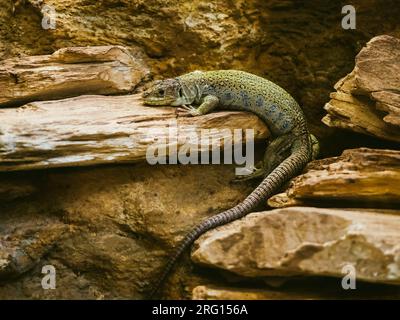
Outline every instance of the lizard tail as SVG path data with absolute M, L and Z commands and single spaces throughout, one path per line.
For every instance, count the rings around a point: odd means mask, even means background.
M 311 154 L 308 135 L 302 135 L 299 140 L 299 147 L 293 151 L 291 155 L 278 165 L 260 184 L 257 188 L 240 203 L 232 208 L 215 215 L 204 220 L 192 229 L 177 246 L 162 272 L 152 288 L 150 295 L 150 299 L 154 298 L 161 287 L 162 284 L 181 255 L 194 241 L 207 231 L 235 220 L 241 218 L 251 212 L 261 203 L 273 195 L 282 185 L 301 171 L 310 160 Z

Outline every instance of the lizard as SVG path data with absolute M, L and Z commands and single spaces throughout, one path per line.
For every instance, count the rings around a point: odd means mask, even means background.
M 150 298 L 156 294 L 173 267 L 184 251 L 199 237 L 207 231 L 243 217 L 254 210 L 258 206 L 274 194 L 289 180 L 301 172 L 307 163 L 317 157 L 319 150 L 319 146 L 317 138 L 309 132 L 303 111 L 293 97 L 286 91 L 276 84 L 262 77 L 244 71 L 234 70 L 216 70 L 214 71 L 195 71 L 173 78 L 155 81 L 151 87 L 142 94 L 144 104 L 151 106 L 170 106 L 177 107 L 180 114 L 191 116 L 200 116 L 219 109 L 248 111 L 254 113 L 267 125 L 272 138 L 266 149 L 264 157 L 260 165 L 250 174 L 240 180 L 244 180 L 265 177 L 256 189 L 241 202 L 232 208 L 205 219 L 190 231 L 177 246 L 151 291 Z

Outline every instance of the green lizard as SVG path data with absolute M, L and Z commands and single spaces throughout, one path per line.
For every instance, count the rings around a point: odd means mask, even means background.
M 234 70 L 219 70 L 206 72 L 196 71 L 175 78 L 156 81 L 150 89 L 143 93 L 144 104 L 155 106 L 164 106 L 168 105 L 178 107 L 179 111 L 194 116 L 200 116 L 213 111 L 217 108 L 232 110 L 239 110 L 252 112 L 262 119 L 268 127 L 272 135 L 273 140 L 269 143 L 261 166 L 244 179 L 265 177 L 259 186 L 239 204 L 232 208 L 204 220 L 188 233 L 175 250 L 152 291 L 151 296 L 155 294 L 182 253 L 201 235 L 209 230 L 242 217 L 253 211 L 258 205 L 276 193 L 283 184 L 299 173 L 309 161 L 317 156 L 319 149 L 317 139 L 309 133 L 303 112 L 295 100 L 282 88 L 270 81 L 258 76 L 246 72 Z

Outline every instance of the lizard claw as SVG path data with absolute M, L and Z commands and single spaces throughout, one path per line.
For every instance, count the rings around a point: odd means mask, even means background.
M 259 168 L 255 167 L 253 171 L 254 172 L 248 173 L 250 174 L 240 175 L 236 176 L 232 181 L 234 183 L 238 183 L 255 179 L 258 179 L 264 177 L 265 173 L 265 170 L 261 167 Z
M 177 109 L 176 107 L 176 112 L 177 116 L 182 117 L 188 117 L 192 115 L 187 111 L 187 110 L 180 107 L 178 107 Z
M 189 111 L 193 109 L 195 109 L 190 105 L 182 105 L 181 108 Z
M 180 112 L 186 115 L 197 116 L 201 115 L 201 114 L 197 109 L 190 105 L 184 105 L 182 106 L 177 108 L 179 114 L 179 112 Z

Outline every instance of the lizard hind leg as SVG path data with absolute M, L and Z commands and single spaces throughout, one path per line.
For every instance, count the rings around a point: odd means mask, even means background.
M 270 173 L 282 162 L 291 154 L 292 143 L 294 139 L 294 135 L 289 133 L 289 134 L 282 135 L 274 139 L 268 146 L 266 151 L 264 155 L 263 162 L 265 177 Z
M 278 137 L 271 141 L 267 148 L 262 161 L 258 164 L 253 172 L 247 175 L 239 176 L 234 179 L 233 182 L 241 182 L 265 177 L 283 161 L 290 155 L 291 151 L 292 143 L 294 136 L 290 133 Z
M 251 173 L 244 175 L 237 176 L 237 177 L 232 180 L 232 182 L 241 182 L 255 179 L 259 178 L 263 178 L 265 175 L 265 173 L 263 161 L 260 161 L 255 167 L 253 171 Z
M 320 149 L 319 142 L 316 137 L 312 134 L 309 135 L 310 142 L 312 149 L 312 160 L 315 160 L 319 155 Z

